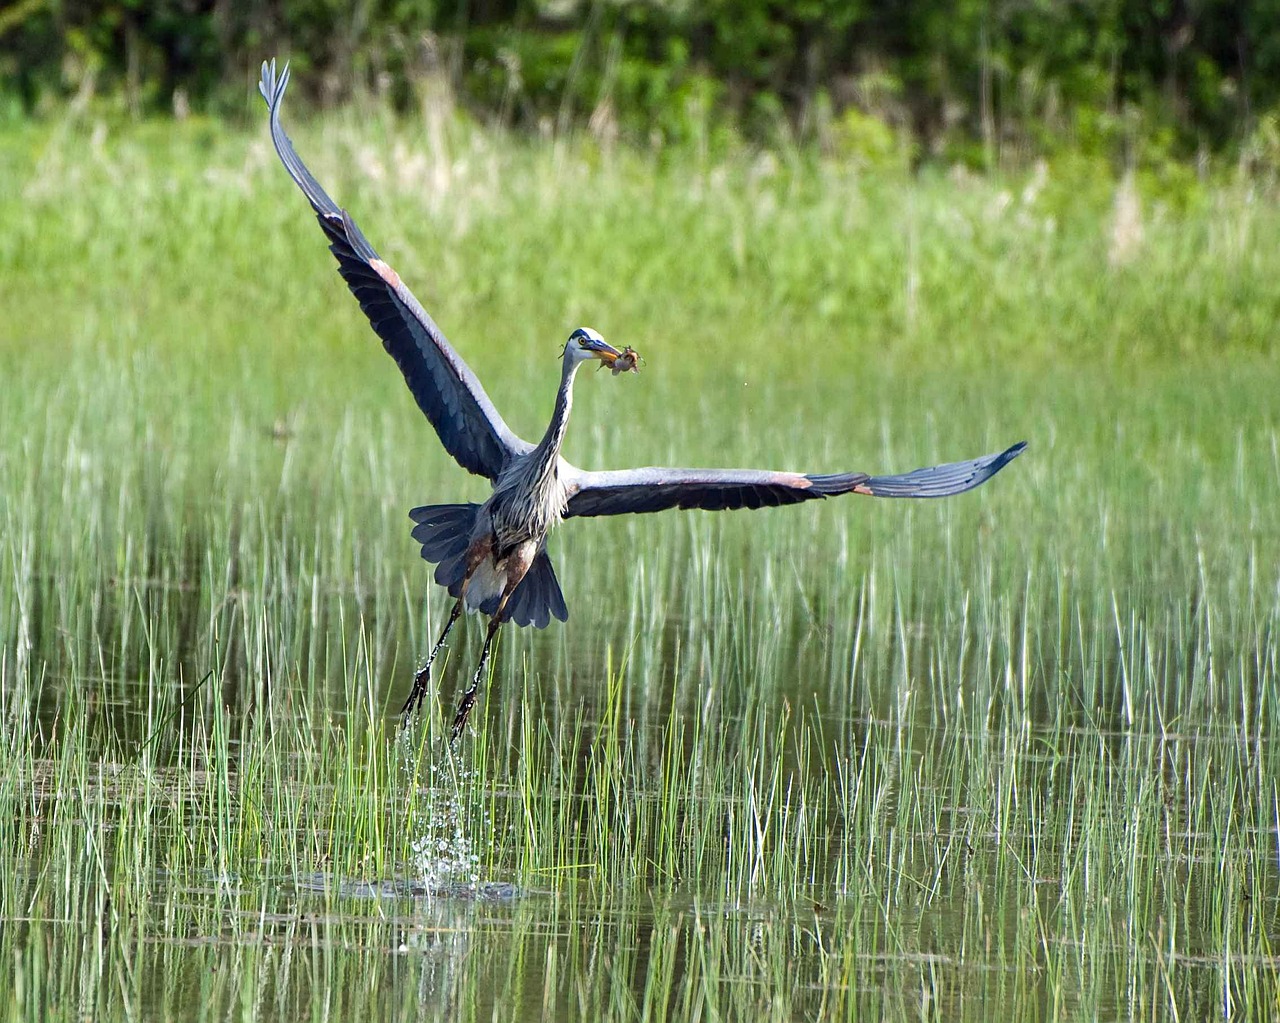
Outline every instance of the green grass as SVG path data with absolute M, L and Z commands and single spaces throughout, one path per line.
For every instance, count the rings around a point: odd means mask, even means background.
M 571 622 L 544 632 L 504 633 L 472 736 L 447 757 L 441 720 L 477 659 L 480 629 L 466 621 L 438 675 L 439 701 L 419 731 L 397 738 L 394 713 L 447 608 L 408 536 L 408 507 L 485 494 L 443 452 L 335 274 L 317 229 L 264 139 L 202 125 L 144 124 L 117 135 L 85 125 L 16 129 L 1 140 L 0 324 L 0 977 L 5 1018 L 839 1018 L 1036 1019 L 1264 1016 L 1277 1005 L 1280 629 L 1280 375 L 1273 338 L 1280 297 L 1280 207 L 1249 182 L 1207 186 L 1202 203 L 1174 211 L 1101 181 L 868 178 L 830 164 L 742 154 L 727 163 L 519 142 L 442 120 L 412 126 L 354 113 L 294 132 L 299 150 L 456 342 L 516 431 L 536 437 L 549 413 L 562 337 L 583 322 L 648 358 L 640 377 L 581 379 L 567 457 L 592 468 L 667 463 L 896 471 L 1031 441 L 1028 452 L 982 491 L 938 504 L 845 500 L 734 516 L 687 513 L 570 523 L 551 540 Z

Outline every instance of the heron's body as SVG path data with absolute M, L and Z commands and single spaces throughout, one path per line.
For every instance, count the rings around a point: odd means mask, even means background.
M 538 568 L 528 587 L 520 593 L 510 616 L 521 624 L 546 625 L 552 616 L 565 620 L 568 613 L 545 551 L 546 537 L 563 516 L 569 500 L 571 468 L 560 456 L 571 408 L 573 379 L 586 357 L 566 346 L 560 386 L 551 423 L 541 441 L 526 453 L 512 454 L 494 480 L 492 495 L 481 505 L 425 506 L 409 513 L 418 523 L 413 535 L 423 544 L 422 557 L 438 565 L 434 578 L 469 609 L 493 615 L 506 598 L 510 600 L 535 564 Z M 602 344 L 595 332 L 584 329 L 579 333 L 594 344 Z
M 392 268 L 380 259 L 348 214 L 334 203 L 301 161 L 278 121 L 289 70 L 276 77 L 274 62 L 263 64 L 260 89 L 269 106 L 272 139 L 282 163 L 310 203 L 329 240 L 343 278 L 401 370 L 414 397 L 451 455 L 467 470 L 490 478 L 494 491 L 483 504 L 426 505 L 410 511 L 423 559 L 436 564 L 435 580 L 455 598 L 453 609 L 405 704 L 406 715 L 423 700 L 432 662 L 465 607 L 491 616 L 480 663 L 454 719 L 454 736 L 460 733 L 475 698 L 495 633 L 503 621 L 544 628 L 552 618 L 567 620 L 567 608 L 545 548 L 548 534 L 557 523 L 567 518 L 661 511 L 674 508 L 716 510 L 775 506 L 851 493 L 885 497 L 938 497 L 961 493 L 986 481 L 1023 450 L 1024 442 L 984 457 L 892 475 L 875 476 L 860 472 L 812 474 L 755 470 L 647 468 L 593 472 L 575 467 L 559 456 L 571 412 L 573 381 L 582 363 L 595 358 L 617 372 L 635 371 L 635 351 L 618 352 L 587 327 L 574 330 L 564 348 L 560 384 L 551 421 L 537 445 L 522 440 L 506 425 L 475 376 Z

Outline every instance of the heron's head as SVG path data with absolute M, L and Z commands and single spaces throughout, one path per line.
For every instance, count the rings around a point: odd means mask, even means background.
M 564 352 L 564 358 L 571 363 L 576 364 L 595 358 L 615 372 L 635 371 L 635 358 L 625 358 L 624 354 L 605 342 L 594 329 L 583 327 L 575 330 L 568 338 Z

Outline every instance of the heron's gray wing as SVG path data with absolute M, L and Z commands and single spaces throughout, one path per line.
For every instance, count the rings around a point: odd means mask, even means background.
M 914 470 L 906 474 L 877 476 L 857 472 L 819 475 L 751 470 L 708 470 L 653 468 L 596 472 L 578 470 L 571 480 L 572 493 L 563 517 L 610 515 L 659 511 L 673 508 L 714 510 L 762 508 L 851 493 L 885 497 L 941 497 L 962 493 L 986 481 L 1026 448 L 1023 441 L 1001 452 L 975 459 Z
M 279 112 L 290 75 L 287 65 L 277 79 L 274 60 L 263 63 L 260 90 L 269 107 L 272 142 L 285 168 L 311 204 L 337 258 L 340 272 L 387 350 L 396 361 L 415 399 L 437 432 L 446 450 L 469 472 L 496 479 L 511 456 L 532 450 L 532 445 L 516 436 L 503 421 L 476 377 L 392 268 L 380 259 L 352 219 L 328 195 L 305 167 L 279 123 Z

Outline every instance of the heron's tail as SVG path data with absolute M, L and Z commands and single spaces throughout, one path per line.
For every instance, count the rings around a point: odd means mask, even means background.
M 424 560 L 436 564 L 434 579 L 455 597 L 460 595 L 465 574 L 467 546 L 480 508 L 479 504 L 449 504 L 414 508 L 408 513 L 415 524 L 412 535 L 422 546 L 421 555 Z M 540 551 L 535 557 L 527 573 L 508 601 L 503 618 L 521 626 L 546 627 L 553 616 L 561 621 L 567 620 L 567 607 L 546 551 Z M 496 610 L 498 598 L 496 594 L 478 608 L 482 613 L 491 614 Z
M 409 516 L 416 523 L 411 536 L 422 545 L 421 555 L 424 560 L 438 565 L 434 578 L 441 585 L 451 589 L 455 585 L 460 585 L 465 570 L 464 563 L 466 549 L 480 504 L 450 504 L 418 507 L 410 510 Z
M 562 622 L 567 620 L 568 614 L 563 595 L 548 556 L 544 549 L 536 555 L 528 571 L 508 601 L 505 618 L 520 626 L 532 625 L 540 629 L 546 627 L 553 616 Z

